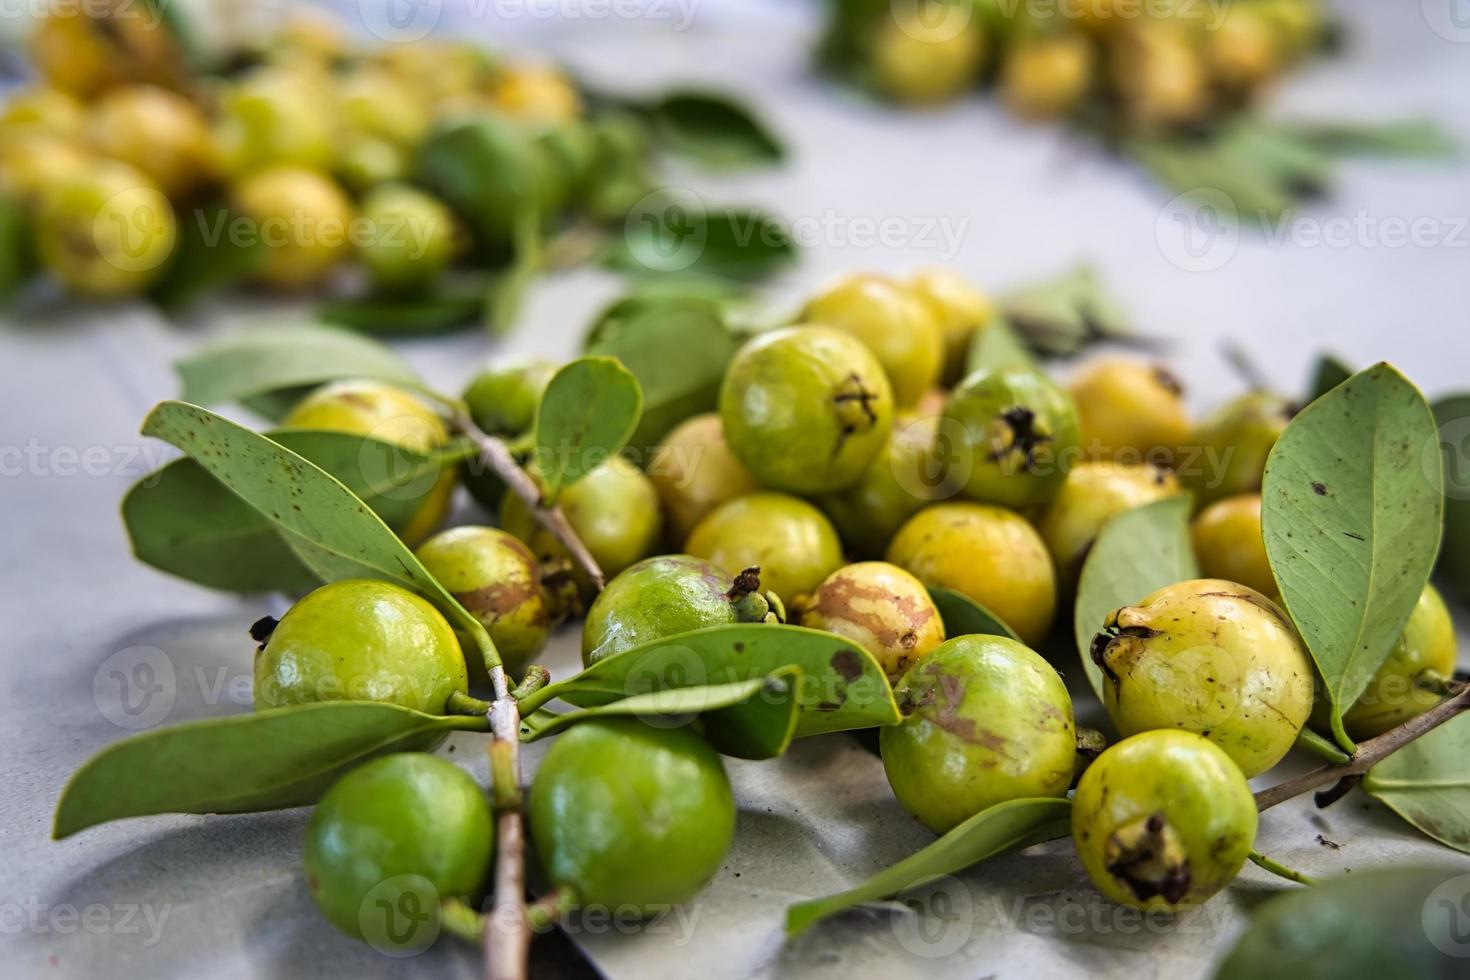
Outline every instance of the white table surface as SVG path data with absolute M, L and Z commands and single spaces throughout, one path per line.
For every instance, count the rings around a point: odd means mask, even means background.
M 773 301 L 792 301 L 839 272 L 950 263 L 993 289 L 1045 276 L 1079 259 L 1094 262 L 1146 331 L 1178 341 L 1170 357 L 1202 410 L 1240 388 L 1217 351 L 1227 337 L 1257 353 L 1272 381 L 1297 391 L 1317 350 L 1330 349 L 1357 364 L 1388 357 L 1432 394 L 1470 389 L 1470 181 L 1463 166 L 1364 163 L 1344 166 L 1336 198 L 1302 214 L 1285 238 L 1210 239 L 1189 253 L 1165 194 L 1132 171 L 1051 128 L 1024 127 L 978 99 L 924 114 L 890 112 L 814 82 L 806 71 L 815 18 L 805 5 L 669 0 L 644 19 L 571 18 L 497 23 L 445 10 L 442 27 L 547 50 L 607 84 L 653 88 L 677 81 L 732 85 L 770 117 L 794 150 L 790 167 L 724 179 L 681 173 L 673 179 L 713 201 L 767 205 L 810 241 L 799 268 L 770 290 Z M 251 661 L 247 628 L 271 601 L 214 594 L 155 572 L 131 559 L 116 508 L 126 487 L 161 458 L 162 447 L 135 434 L 147 407 L 178 392 L 170 361 L 248 315 L 280 309 L 230 301 L 176 325 L 135 304 L 8 317 L 0 330 L 0 607 L 5 614 L 0 712 L 0 976 L 200 977 L 476 975 L 478 954 L 447 942 L 406 965 L 338 936 L 312 909 L 301 880 L 298 850 L 308 811 L 237 817 L 158 817 L 95 828 L 58 844 L 47 839 L 52 809 L 68 772 L 122 735 L 114 694 L 93 684 L 108 658 L 138 646 L 162 651 L 175 673 L 165 706 L 150 712 L 167 723 L 250 709 L 241 692 Z M 740 833 L 726 868 L 694 906 L 694 919 L 631 935 L 578 935 L 598 967 L 612 977 L 688 976 L 949 977 L 1114 974 L 1135 978 L 1203 976 L 1253 901 L 1281 885 L 1251 867 L 1199 917 L 1165 928 L 1144 923 L 1097 900 L 1064 841 L 989 863 L 951 886 L 956 912 L 945 920 L 858 913 L 820 927 L 796 943 L 783 944 L 778 926 L 788 902 L 840 889 L 921 846 L 928 837 L 892 802 L 878 761 L 845 735 L 805 741 L 779 762 L 729 765 L 741 804 Z M 1470 146 L 1470 29 L 1456 33 L 1430 0 L 1386 0 L 1346 7 L 1353 43 L 1342 59 L 1307 68 L 1281 91 L 1282 110 L 1362 118 L 1433 115 Z M 1470 870 L 1470 859 L 1429 843 L 1380 807 L 1356 796 L 1319 815 L 1300 799 L 1263 818 L 1259 849 L 1312 875 L 1417 860 Z M 453 391 L 491 354 L 570 355 L 591 314 L 621 289 L 617 278 L 583 269 L 537 284 L 517 333 L 492 347 L 476 334 L 400 345 L 427 377 Z M 560 675 L 574 668 L 576 637 L 563 633 L 548 658 Z M 893 222 L 903 241 L 871 244 L 862 222 Z M 455 757 L 484 773 L 474 738 L 457 737 Z M 1393 225 L 1418 219 L 1420 242 L 1394 245 Z M 951 250 L 929 232 L 941 217 L 960 233 Z M 605 7 L 563 2 L 573 14 Z

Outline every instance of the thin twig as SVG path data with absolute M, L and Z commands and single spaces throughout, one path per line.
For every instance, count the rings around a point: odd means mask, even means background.
M 1323 766 L 1254 794 L 1258 810 L 1263 811 L 1282 802 L 1323 786 L 1354 778 L 1361 778 L 1373 766 L 1399 749 L 1470 708 L 1470 686 L 1466 686 L 1452 697 L 1442 701 L 1429 710 L 1380 735 L 1359 744 L 1347 763 L 1341 765 Z M 1337 797 L 1329 793 L 1324 795 L 1326 803 L 1334 802 Z
M 532 478 L 517 462 L 505 442 L 482 431 L 465 412 L 457 412 L 455 419 L 456 428 L 475 443 L 485 464 L 527 505 L 535 519 L 565 548 L 575 564 L 586 574 L 596 591 L 600 592 L 605 586 L 605 578 L 596 560 L 568 522 L 558 506 L 544 506 L 540 489 Z
M 1251 862 L 1271 873 L 1291 881 L 1304 885 L 1311 885 L 1315 883 L 1311 878 L 1284 865 L 1256 851 L 1252 850 L 1249 855 Z
M 524 900 L 525 891 L 523 826 L 520 805 L 519 714 L 517 704 L 511 697 L 504 667 L 496 665 L 489 672 L 495 699 L 490 708 L 492 789 L 496 804 L 497 834 L 497 853 L 493 907 L 483 938 L 486 980 L 526 980 L 531 935 Z

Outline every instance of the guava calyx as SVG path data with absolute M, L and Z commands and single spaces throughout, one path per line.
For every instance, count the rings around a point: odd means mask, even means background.
M 995 445 L 990 454 L 990 459 L 996 463 L 1013 454 L 1019 454 L 1027 471 L 1034 471 L 1036 467 L 1036 453 L 1044 445 L 1053 441 L 1052 435 L 1037 430 L 1035 412 L 1024 406 L 1013 406 L 1000 413 L 999 420 L 1005 431 L 995 441 Z
M 1155 813 L 1120 826 L 1107 841 L 1105 853 L 1105 866 L 1108 872 L 1125 884 L 1141 903 L 1159 895 L 1171 905 L 1176 905 L 1184 899 L 1191 887 L 1190 864 L 1183 842 L 1161 813 Z
M 279 623 L 279 619 L 268 615 L 261 618 L 251 625 L 249 632 L 251 638 L 257 642 L 262 650 Z
M 1113 622 L 1095 635 L 1090 645 L 1089 652 L 1092 660 L 1115 685 L 1122 680 L 1113 668 L 1111 661 L 1116 659 L 1114 646 L 1122 640 L 1131 640 L 1146 641 L 1160 635 L 1159 631 L 1143 626 L 1120 626 Z

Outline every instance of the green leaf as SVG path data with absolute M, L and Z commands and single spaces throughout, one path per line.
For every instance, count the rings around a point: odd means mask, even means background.
M 346 378 L 363 378 L 422 388 L 422 382 L 416 373 L 386 346 L 348 330 L 308 322 L 241 330 L 177 363 L 177 369 L 183 382 L 182 400 L 196 404 L 215 404 L 240 401 L 284 389 L 311 386 Z
M 1220 964 L 1214 980 L 1296 980 L 1331 977 L 1335 980 L 1381 980 L 1386 977 L 1447 978 L 1463 975 L 1464 960 L 1451 957 L 1450 951 L 1465 951 L 1464 911 L 1467 894 L 1463 884 L 1450 884 L 1464 869 L 1444 866 L 1357 871 L 1302 889 L 1289 889 L 1262 905 L 1252 916 L 1250 927 Z
M 514 217 L 511 260 L 508 265 L 494 274 L 482 298 L 482 317 L 485 328 L 491 336 L 503 336 L 514 326 L 531 283 L 542 267 L 543 251 L 540 233 L 539 210 L 527 204 Z
M 165 311 L 176 312 L 203 295 L 235 286 L 247 280 L 257 271 L 267 254 L 264 243 L 257 234 L 242 236 L 232 234 L 231 227 L 237 217 L 221 204 L 190 209 L 180 215 L 180 230 L 167 267 L 150 291 L 152 297 Z
M 165 440 L 183 451 L 253 508 L 270 519 L 289 548 L 313 574 L 325 582 L 365 577 L 392 582 L 413 590 L 437 607 L 455 628 L 470 635 L 487 661 L 499 662 L 485 628 L 443 588 L 373 510 L 325 470 L 274 441 L 198 406 L 171 401 L 156 406 L 144 422 L 143 434 Z
M 1283 187 L 1266 171 L 1249 159 L 1232 158 L 1220 153 L 1216 143 L 1171 138 L 1130 140 L 1124 148 L 1162 183 L 1175 192 L 1197 196 L 1202 205 L 1211 207 L 1214 220 L 1225 226 L 1277 217 L 1297 203 L 1296 196 Z M 1222 194 L 1229 205 L 1224 209 L 1214 208 Z
M 1346 362 L 1330 354 L 1323 354 L 1318 356 L 1314 366 L 1309 392 L 1305 404 L 1310 404 L 1350 378 L 1355 372 Z
M 823 919 L 857 905 L 888 899 L 902 892 L 958 872 L 997 855 L 1070 835 L 1071 801 L 1064 798 L 1024 798 L 1001 803 L 979 812 L 918 852 L 871 877 L 857 888 L 832 896 L 796 904 L 787 908 L 786 935 L 798 934 Z
M 571 485 L 620 451 L 634 432 L 642 411 L 642 394 L 636 377 L 615 359 L 608 357 L 584 357 L 564 365 L 551 379 L 539 405 L 536 423 L 536 464 L 549 498 L 554 499 L 565 486 Z
M 796 247 L 780 220 L 758 208 L 730 207 L 707 211 L 698 201 L 685 201 L 669 196 L 649 196 L 640 201 L 637 210 L 630 212 L 624 224 L 624 233 L 612 241 L 605 260 L 610 267 L 626 273 L 651 276 L 670 275 L 714 277 L 747 282 L 763 279 L 789 266 L 796 258 Z
M 387 703 L 338 701 L 283 708 L 193 722 L 142 733 L 110 745 L 85 763 L 69 780 L 58 802 L 52 834 L 57 840 L 110 820 L 165 813 L 244 813 L 312 804 L 345 770 L 382 753 L 429 749 L 452 730 L 487 731 L 485 717 L 429 715 Z
M 543 162 L 530 132 L 509 119 L 487 113 L 451 119 L 438 127 L 420 147 L 418 163 L 419 176 L 426 186 L 467 220 L 482 250 L 498 256 L 506 253 L 515 245 L 520 217 L 529 210 L 539 215 L 542 199 L 548 190 Z
M 1438 428 L 1438 443 L 1441 451 L 1445 477 L 1445 540 L 1436 572 L 1448 589 L 1466 602 L 1470 602 L 1470 394 L 1443 398 L 1433 408 Z
M 785 154 L 782 144 L 748 106 L 723 94 L 705 91 L 678 91 L 667 94 L 648 107 L 654 133 L 666 149 L 711 167 L 726 168 L 781 162 Z
M 1012 292 L 1003 298 L 1001 305 L 1015 335 L 1030 348 L 1047 356 L 1070 356 L 1101 340 L 1129 338 L 1132 334 L 1128 319 L 1117 300 L 1105 290 L 1092 267 L 1081 266 L 1053 278 Z
M 647 301 L 599 322 L 596 332 L 599 339 L 589 344 L 588 354 L 615 357 L 637 378 L 644 397 L 641 419 L 629 443 L 646 453 L 677 424 L 694 415 L 715 410 L 724 374 L 739 345 L 724 323 L 718 303 L 703 299 L 670 300 Z
M 1091 657 L 1091 642 L 1112 611 L 1136 603 L 1159 588 L 1200 577 L 1193 549 L 1189 523 L 1193 500 L 1187 495 L 1179 495 L 1127 510 L 1110 518 L 1103 526 L 1083 566 L 1077 591 L 1074 631 L 1082 665 L 1095 693 L 1102 699 L 1103 674 Z
M 976 333 L 971 343 L 967 359 L 967 371 L 972 372 L 983 369 L 993 370 L 1008 367 L 1036 367 L 1035 360 L 1004 318 L 997 318 Z
M 317 316 L 323 322 L 374 335 L 401 336 L 435 335 L 455 331 L 476 323 L 482 317 L 485 305 L 483 289 L 470 292 L 448 292 L 423 296 L 369 296 L 328 301 L 317 309 Z
M 1461 714 L 1401 748 L 1372 768 L 1363 780 L 1362 788 L 1427 835 L 1454 849 L 1470 854 L 1470 714 Z
M 557 714 L 542 708 L 522 720 L 521 738 L 528 742 L 556 734 L 583 720 L 613 716 L 663 719 L 654 724 L 671 724 L 681 718 L 701 720 L 705 736 L 722 755 L 757 760 L 777 757 L 784 752 L 795 732 L 799 709 L 794 694 L 800 683 L 800 669 L 784 668 L 764 677 L 706 685 L 673 687 L 636 694 L 623 699 Z
M 1267 553 L 1285 605 L 1315 661 L 1332 709 L 1333 737 L 1349 752 L 1354 745 L 1341 726 L 1341 712 L 1357 700 L 1401 633 L 1433 567 L 1442 531 L 1443 485 L 1434 418 L 1419 391 L 1389 365 L 1381 364 L 1359 373 L 1305 408 L 1289 423 L 1269 455 L 1264 477 L 1262 521 Z
M 239 592 L 281 591 L 298 594 L 320 585 L 320 580 L 303 566 L 269 519 L 232 492 L 193 459 L 178 459 L 139 480 L 123 499 L 122 513 L 135 555 L 150 566 L 208 587 Z M 394 528 L 404 527 L 416 514 L 454 453 L 427 455 L 369 437 L 349 433 L 290 429 L 269 434 L 269 438 L 321 467 L 335 477 Z
M 1408 120 L 1397 122 L 1372 124 L 1333 122 L 1293 122 L 1284 127 L 1299 139 L 1325 153 L 1340 156 L 1354 155 L 1438 159 L 1452 159 L 1459 155 L 1460 149 L 1454 137 L 1433 120 Z
M 0 194 L 0 303 L 6 302 L 24 285 L 29 281 L 36 271 L 36 262 L 32 247 L 31 225 L 25 210 L 19 202 Z
M 1019 636 L 997 616 L 968 596 L 950 589 L 931 586 L 928 590 L 941 616 L 947 638 L 970 634 L 983 634 L 1004 636 L 1019 641 Z
M 524 708 L 529 711 L 557 697 L 579 706 L 601 705 L 650 691 L 733 682 L 765 677 L 784 668 L 797 667 L 801 672 L 797 701 L 801 705 L 795 733 L 797 737 L 893 724 L 901 720 L 890 687 L 881 667 L 866 650 L 830 633 L 788 625 L 744 624 L 702 629 L 655 641 L 598 661 L 574 677 L 546 686 Z

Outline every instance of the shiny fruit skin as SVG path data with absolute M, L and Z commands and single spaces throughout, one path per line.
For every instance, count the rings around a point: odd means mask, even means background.
M 1056 606 L 1056 579 L 1051 559 L 1039 534 L 1020 515 L 1002 508 L 972 503 L 946 503 L 927 507 L 904 525 L 888 547 L 887 560 L 911 572 L 928 586 L 953 589 L 978 602 L 1009 625 L 1028 644 L 1039 644 L 1049 632 Z
M 704 517 L 723 503 L 757 491 L 760 487 L 750 472 L 731 451 L 724 437 L 723 425 L 718 414 L 709 413 L 690 417 L 664 436 L 648 468 L 648 474 L 658 491 L 668 517 L 673 540 L 681 544 Z
M 400 941 L 393 925 L 377 918 L 383 902 L 390 911 L 400 909 L 412 892 L 418 910 L 437 917 L 440 900 L 455 897 L 476 901 L 489 874 L 494 840 L 494 821 L 486 795 L 469 775 L 448 761 L 423 753 L 396 753 L 366 763 L 343 776 L 322 797 L 308 827 L 305 850 L 307 888 L 318 908 L 334 926 L 348 935 L 375 943 L 388 942 L 396 949 Z M 418 929 L 426 943 L 438 930 Z
M 435 579 L 486 628 L 507 671 L 518 680 L 527 666 L 545 647 L 554 623 L 541 584 L 541 571 L 529 548 L 514 536 L 492 527 L 460 526 L 437 533 L 417 549 L 416 556 Z M 490 679 L 478 657 L 470 657 L 470 674 L 477 686 L 485 686 Z
M 1133 735 L 1105 750 L 1083 773 L 1075 794 L 1072 815 L 1073 837 L 1084 868 L 1098 889 L 1110 900 L 1138 908 L 1170 911 L 1200 904 L 1232 881 L 1252 851 L 1257 825 L 1257 809 L 1248 782 L 1229 757 L 1212 742 L 1190 732 L 1164 730 Z
M 910 408 L 939 381 L 944 359 L 944 338 L 938 323 L 928 306 L 903 284 L 886 276 L 871 274 L 853 274 L 838 280 L 809 302 L 802 316 L 803 323 L 836 329 L 856 337 L 874 353 L 892 385 L 893 399 L 898 409 Z
M 799 609 L 800 626 L 831 632 L 864 648 L 876 658 L 892 684 L 945 640 L 945 628 L 938 610 L 921 582 L 905 570 L 889 563 L 873 561 L 848 565 L 829 575 Z
M 825 578 L 843 564 L 840 540 L 830 521 L 812 505 L 797 498 L 777 493 L 757 493 L 726 502 L 706 516 L 690 535 L 685 549 L 689 554 L 711 561 L 732 576 L 749 567 L 759 567 L 764 588 L 774 592 L 789 606 L 800 595 L 812 592 Z
M 459 236 L 456 219 L 447 207 L 431 196 L 406 185 L 388 184 L 371 190 L 361 202 L 361 217 L 366 231 L 356 253 L 377 287 L 389 290 L 415 289 L 428 286 L 440 277 L 457 252 Z
M 1075 583 L 1087 554 L 1105 522 L 1123 511 L 1172 496 L 1179 492 L 1179 481 L 1169 470 L 1150 464 L 1126 464 L 1107 461 L 1081 461 L 1070 470 L 1064 484 L 1043 515 L 1039 527 L 1062 578 L 1069 583 Z
M 726 373 L 719 402 L 725 437 L 732 451 L 765 487 L 797 494 L 819 494 L 844 490 L 857 482 L 890 437 L 893 418 L 893 397 L 887 376 L 873 354 L 856 338 L 831 328 L 797 327 L 763 333 L 740 348 Z
M 1193 438 L 1194 459 L 1185 454 L 1178 461 L 1180 477 L 1194 493 L 1200 507 L 1233 495 L 1260 492 L 1267 456 L 1295 413 L 1295 406 L 1280 395 L 1257 391 L 1236 398 L 1202 420 Z
M 252 222 L 265 253 L 256 275 L 266 285 L 286 290 L 306 288 L 320 283 L 351 254 L 351 230 L 355 215 L 354 207 L 342 189 L 328 176 L 309 169 L 282 166 L 257 172 L 234 187 L 233 199 L 241 214 Z
M 656 550 L 664 529 L 657 492 L 648 477 L 621 457 L 612 458 L 563 491 L 558 501 L 565 517 L 591 553 L 604 575 L 610 578 Z M 507 494 L 501 509 L 501 526 L 525 542 L 543 563 L 570 560 L 565 550 L 535 519 L 531 511 L 517 495 Z M 573 573 L 586 593 L 590 588 L 579 569 Z
M 1191 531 L 1192 541 L 1201 572 L 1205 577 L 1237 582 L 1267 596 L 1276 595 L 1277 587 L 1265 549 L 1261 520 L 1261 499 L 1259 494 L 1243 494 L 1218 500 L 1202 511 L 1192 522 Z
M 1148 595 L 1137 605 L 1113 611 L 1092 644 L 1092 656 L 1103 672 L 1103 700 L 1116 727 L 1125 736 L 1156 729 L 1180 729 L 1202 735 L 1220 746 L 1249 778 L 1274 766 L 1292 747 L 1312 708 L 1314 676 L 1310 658 L 1285 613 L 1266 596 L 1236 583 L 1211 578 L 1181 582 Z
M 733 577 L 712 562 L 686 555 L 668 555 L 645 559 L 615 576 L 589 607 L 582 635 L 582 658 L 586 665 L 644 644 L 690 630 L 735 623 L 739 619 L 730 595 Z
M 1344 728 L 1352 739 L 1363 740 L 1378 735 L 1426 711 L 1443 699 L 1443 680 L 1452 676 L 1457 661 L 1457 637 L 1453 621 L 1441 595 L 1433 585 L 1426 585 L 1401 635 L 1359 699 L 1343 715 Z M 1318 725 L 1318 712 L 1313 712 L 1313 725 L 1325 729 L 1327 724 Z
M 96 298 L 111 298 L 139 294 L 161 274 L 176 242 L 177 228 L 173 208 L 154 183 L 138 170 L 120 162 L 98 161 L 58 181 L 46 190 L 35 219 L 35 247 L 43 266 L 71 291 Z
M 429 453 L 448 443 L 450 433 L 444 421 L 415 396 L 385 383 L 367 380 L 343 380 L 320 387 L 296 405 L 282 422 L 287 427 L 347 432 L 371 437 L 417 453 Z M 411 547 L 416 546 L 442 525 L 451 505 L 456 476 L 453 468 L 445 468 L 426 494 L 419 510 L 402 528 L 395 528 L 402 540 Z
M 1063 34 L 1022 39 L 1009 51 L 1003 65 L 1000 84 L 1001 98 L 1012 113 L 1027 120 L 1052 120 L 1066 115 L 1079 105 L 1092 85 L 1095 63 L 1092 44 L 1078 34 Z
M 398 586 L 371 580 L 344 580 L 322 586 L 296 602 L 280 620 L 254 658 L 254 696 L 257 709 L 334 700 L 366 700 L 387 702 L 431 714 L 443 714 L 451 693 L 468 691 L 466 664 L 453 629 L 435 608 L 418 596 Z
M 476 425 L 490 435 L 517 436 L 529 431 L 534 422 L 541 398 L 547 386 L 560 367 L 557 363 L 542 358 L 491 365 L 475 376 L 465 390 L 462 396 Z
M 730 786 L 716 751 L 687 728 L 654 728 L 632 718 L 586 721 L 558 736 L 538 767 L 528 797 L 528 822 L 538 857 L 552 887 L 567 889 L 576 907 L 652 915 L 689 900 L 719 870 L 733 838 L 736 810 Z
M 879 731 L 884 768 L 898 801 L 925 826 L 940 835 L 987 807 L 1012 799 L 1066 795 L 1076 765 L 1076 734 L 1069 695 L 1057 671 L 1031 649 L 1006 637 L 974 634 L 956 637 L 939 646 L 906 673 L 894 691 L 905 717 L 902 723 Z
M 907 287 L 928 309 L 940 328 L 944 347 L 943 368 L 940 379 L 944 385 L 951 385 L 963 376 L 970 346 L 976 334 L 993 321 L 997 311 L 993 301 L 964 277 L 944 268 L 932 268 L 919 271 L 908 280 Z
M 963 494 L 977 501 L 1021 510 L 1047 504 L 1060 490 L 1079 453 L 1077 412 L 1068 394 L 1038 370 L 1019 366 L 974 371 L 958 384 L 945 406 L 944 417 L 959 426 L 970 470 L 963 486 Z
M 818 504 L 834 523 L 843 542 L 854 556 L 861 558 L 880 558 L 900 527 L 928 504 L 955 496 L 959 489 L 951 483 L 950 465 L 939 448 L 940 418 L 932 417 L 899 419 L 888 443 L 857 484 L 847 490 L 819 498 Z
M 1179 382 L 1161 367 L 1136 360 L 1108 358 L 1085 365 L 1068 386 L 1079 413 L 1082 449 L 1090 458 L 1171 465 L 1178 448 L 1189 441 L 1192 431 Z

